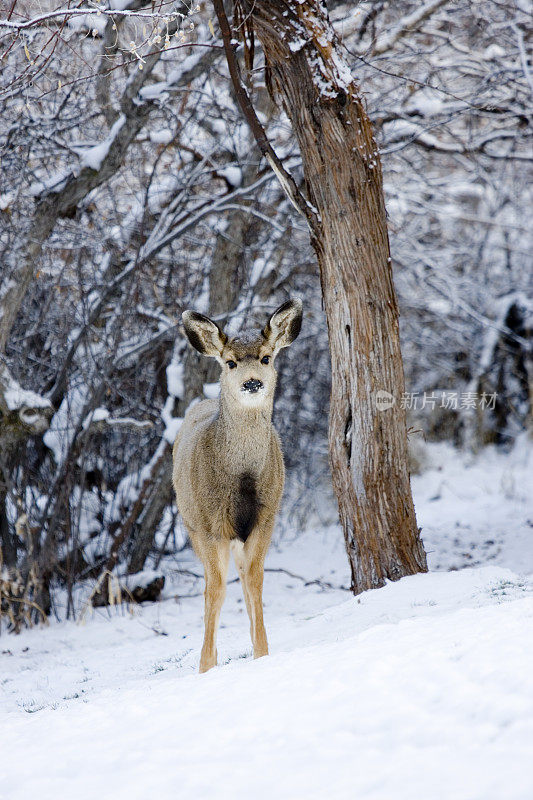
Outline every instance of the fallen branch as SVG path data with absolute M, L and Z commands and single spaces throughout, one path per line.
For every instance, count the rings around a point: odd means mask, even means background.
M 319 579 L 308 580 L 304 577 L 294 573 L 284 568 L 273 568 L 265 567 L 264 572 L 284 574 L 292 578 L 303 582 L 304 586 L 308 586 L 317 585 L 325 589 L 330 589 L 350 592 L 350 588 L 343 585 L 335 585 Z M 177 570 L 174 570 L 175 573 L 189 576 L 199 580 L 200 580 L 205 576 L 187 569 L 181 569 Z M 227 582 L 228 585 L 239 582 L 241 580 L 237 577 Z M 199 596 L 195 594 L 189 596 Z

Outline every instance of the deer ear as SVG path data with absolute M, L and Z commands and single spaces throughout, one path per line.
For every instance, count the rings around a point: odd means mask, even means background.
M 227 341 L 227 337 L 217 324 L 204 315 L 194 311 L 186 310 L 182 315 L 185 332 L 192 346 L 201 353 L 209 357 L 219 357 Z
M 282 348 L 287 347 L 296 339 L 300 332 L 302 321 L 302 301 L 298 298 L 293 298 L 283 304 L 273 313 L 262 332 L 264 337 L 276 353 Z

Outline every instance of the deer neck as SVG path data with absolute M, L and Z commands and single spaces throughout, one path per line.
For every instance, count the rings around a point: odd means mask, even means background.
M 272 431 L 272 400 L 260 407 L 254 408 L 247 408 L 228 401 L 221 394 L 219 412 L 215 422 L 215 438 L 218 452 L 224 468 L 227 473 L 238 476 L 246 472 L 256 476 L 261 473 L 266 463 L 269 454 Z

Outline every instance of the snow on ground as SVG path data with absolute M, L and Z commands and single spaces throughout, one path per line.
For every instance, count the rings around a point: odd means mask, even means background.
M 418 517 L 431 569 L 447 570 L 492 563 L 508 567 L 519 573 L 533 574 L 533 450 L 531 442 L 524 433 L 510 453 L 503 455 L 493 447 L 487 447 L 479 457 L 467 466 L 451 446 L 446 444 L 433 445 L 428 449 L 429 469 L 412 479 Z
M 340 532 L 336 526 L 311 529 L 298 537 L 288 531 L 270 552 L 265 580 L 265 613 L 271 656 L 253 662 L 245 609 L 235 571 L 231 573 L 218 642 L 220 667 L 204 675 L 196 674 L 202 635 L 202 583 L 184 573 L 169 574 L 163 602 L 142 607 L 98 610 L 83 626 L 69 621 L 0 638 L 0 727 L 4 732 L 0 754 L 0 798 L 56 797 L 171 798 L 356 798 L 360 800 L 450 800 L 529 800 L 533 795 L 533 511 L 531 507 L 531 455 L 524 440 L 506 457 L 490 449 L 469 466 L 448 446 L 429 447 L 430 469 L 413 480 L 418 518 L 430 556 L 431 573 L 408 578 L 354 598 L 340 587 L 349 583 Z M 180 555 L 179 569 L 199 572 L 192 555 Z

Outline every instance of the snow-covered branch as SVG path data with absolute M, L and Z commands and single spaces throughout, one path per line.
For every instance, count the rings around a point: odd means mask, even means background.
M 1 447 L 5 448 L 8 442 L 13 443 L 18 439 L 41 434 L 47 429 L 54 410 L 49 400 L 41 395 L 31 390 L 23 389 L 10 373 L 4 361 L 0 357 L 0 437 Z
M 421 23 L 433 15 L 436 11 L 451 1 L 449 0 L 430 0 L 402 18 L 389 30 L 379 36 L 372 46 L 371 52 L 377 56 L 390 51 L 399 39 L 403 38 L 418 27 Z
M 145 123 L 156 102 L 140 97 L 140 91 L 161 57 L 160 52 L 147 58 L 143 72 L 138 70 L 128 82 L 120 103 L 121 114 L 104 141 L 98 145 L 82 152 L 81 163 L 75 164 L 65 174 L 34 185 L 34 195 L 38 203 L 25 233 L 21 233 L 17 243 L 10 255 L 12 274 L 10 282 L 3 287 L 0 296 L 0 353 L 4 350 L 12 326 L 21 303 L 31 282 L 43 244 L 52 231 L 58 218 L 70 214 L 84 197 L 107 180 L 118 171 L 129 147 Z M 180 74 L 175 84 L 187 85 L 212 64 L 217 55 L 216 51 L 209 50 L 198 57 Z
M 378 36 L 376 40 L 371 43 L 369 49 L 365 48 L 365 52 L 375 55 L 380 55 L 390 51 L 399 40 L 407 36 L 419 27 L 421 23 L 429 18 L 443 6 L 450 2 L 450 0 L 430 0 L 402 17 L 386 32 Z M 351 11 L 351 16 L 335 20 L 333 26 L 340 37 L 345 41 L 358 32 L 361 26 L 361 17 L 359 7 Z
M 160 20 L 167 24 L 185 19 L 188 15 L 176 10 L 174 1 L 168 4 L 172 7 L 166 12 L 155 10 L 150 11 L 135 9 L 119 8 L 120 3 L 114 4 L 112 0 L 109 7 L 100 7 L 88 6 L 80 8 L 62 8 L 42 13 L 24 20 L 0 18 L 0 28 L 12 31 L 24 31 L 28 29 L 45 25 L 52 21 L 63 21 L 77 17 L 99 17 L 136 18 L 154 20 Z M 184 5 L 180 3 L 180 8 Z

